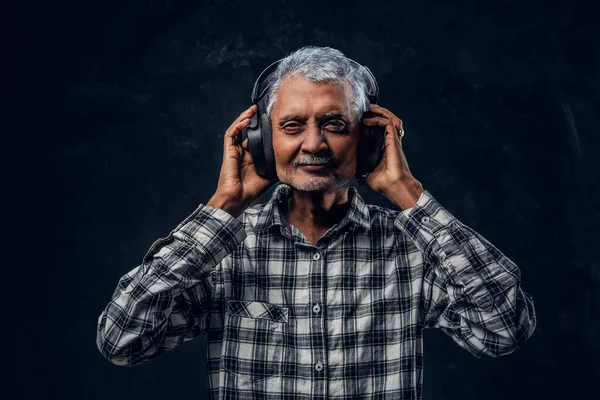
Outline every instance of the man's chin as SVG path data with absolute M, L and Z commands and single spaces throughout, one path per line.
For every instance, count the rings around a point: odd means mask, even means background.
M 339 188 L 345 186 L 343 183 L 336 179 L 331 176 L 320 176 L 316 175 L 309 177 L 297 177 L 289 182 L 284 182 L 295 190 L 302 191 L 317 191 L 321 192 L 334 191 Z

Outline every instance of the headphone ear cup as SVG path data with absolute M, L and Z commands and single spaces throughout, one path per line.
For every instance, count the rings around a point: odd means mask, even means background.
M 377 126 L 367 126 L 361 123 L 363 131 L 358 145 L 357 162 L 356 178 L 360 179 L 362 175 L 371 173 L 377 166 L 381 160 L 383 152 L 385 133 L 385 127 Z
M 276 172 L 274 152 L 272 144 L 272 133 L 270 119 L 267 115 L 261 112 L 265 106 L 263 102 L 257 104 L 259 109 L 250 117 L 250 125 L 242 131 L 242 138 L 247 136 L 249 148 L 254 166 L 257 174 L 262 177 L 271 181 L 277 181 L 278 179 Z
M 272 133 L 271 122 L 269 116 L 265 114 L 261 114 L 260 119 L 260 128 L 262 140 L 264 158 L 265 172 L 265 178 L 272 180 L 277 179 L 276 167 L 275 160 L 274 151 L 272 141 Z
M 260 176 L 265 178 L 267 174 L 264 151 L 260 120 L 257 115 L 260 112 L 258 111 L 251 116 L 249 126 L 245 130 L 245 135 L 243 132 L 242 138 L 247 137 L 248 141 L 248 145 L 256 173 Z
M 264 158 L 264 163 L 265 173 L 263 177 L 271 180 L 277 177 L 277 173 L 275 171 L 275 153 L 273 150 L 273 138 L 271 130 L 271 121 L 268 115 L 264 114 L 260 114 L 260 131 L 262 139 L 262 147 Z

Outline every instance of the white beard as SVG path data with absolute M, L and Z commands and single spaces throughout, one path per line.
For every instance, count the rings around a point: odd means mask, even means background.
M 300 177 L 298 176 L 299 174 L 308 175 L 301 172 L 288 179 L 284 176 L 284 180 L 280 178 L 281 182 L 287 184 L 295 190 L 309 192 L 313 191 L 326 192 L 335 192 L 341 188 L 348 187 L 353 179 L 341 179 L 336 176 L 331 175 L 325 176 L 320 176 L 316 175 L 310 178 Z

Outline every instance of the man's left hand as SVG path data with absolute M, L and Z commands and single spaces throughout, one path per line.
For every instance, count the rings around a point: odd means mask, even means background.
M 380 162 L 373 172 L 358 182 L 365 183 L 375 191 L 382 194 L 398 207 L 404 210 L 415 205 L 423 190 L 421 183 L 411 175 L 402 146 L 402 140 L 403 130 L 402 121 L 389 110 L 376 104 L 371 104 L 368 109 L 376 115 L 374 117 L 364 118 L 363 123 L 368 126 L 378 125 L 384 127 L 386 132 L 384 153 Z

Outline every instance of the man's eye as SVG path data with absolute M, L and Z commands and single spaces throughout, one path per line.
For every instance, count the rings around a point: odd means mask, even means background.
M 325 123 L 324 127 L 328 130 L 334 132 L 342 132 L 346 130 L 347 126 L 346 122 L 340 121 L 330 121 Z M 290 131 L 296 131 L 302 128 L 302 125 L 297 123 L 290 123 L 282 127 L 283 130 Z
M 340 121 L 331 121 L 326 124 L 326 126 L 329 129 L 339 132 L 345 130 L 346 126 L 346 125 L 344 122 Z
M 301 127 L 300 124 L 295 123 L 291 123 L 282 127 L 283 130 L 290 131 L 295 131 L 299 129 Z

